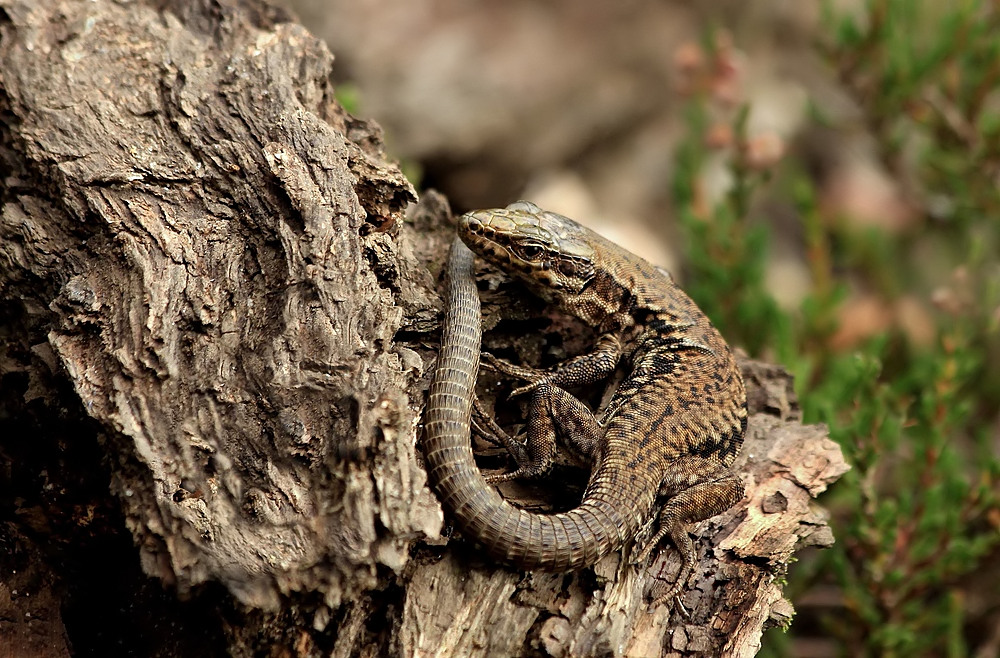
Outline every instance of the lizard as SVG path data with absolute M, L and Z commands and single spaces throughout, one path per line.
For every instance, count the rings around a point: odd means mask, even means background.
M 442 343 L 425 411 L 425 453 L 429 474 L 444 505 L 463 532 L 478 541 L 492 557 L 521 568 L 563 572 L 591 566 L 607 554 L 632 544 L 645 527 L 650 538 L 632 557 L 639 564 L 667 535 L 680 553 L 683 568 L 670 592 L 653 603 L 674 595 L 690 574 L 697 556 L 686 526 L 727 510 L 744 497 L 743 481 L 730 468 L 741 447 L 747 424 L 746 392 L 731 349 L 706 316 L 667 273 L 572 220 L 520 200 L 504 208 L 468 212 L 460 217 L 448 267 L 449 279 Z M 530 394 L 526 444 L 507 436 L 488 417 L 485 424 L 506 444 L 517 465 L 513 472 L 485 477 L 474 461 L 471 443 L 474 406 L 483 415 L 474 394 L 481 356 L 481 310 L 474 278 L 474 254 L 522 282 L 544 300 L 598 329 L 595 349 L 545 370 L 515 365 L 483 353 L 491 368 L 526 382 L 511 395 Z M 505 501 L 491 484 L 515 477 L 542 477 L 552 466 L 557 436 L 591 464 L 591 474 L 580 505 L 564 513 L 544 514 L 523 510 Z M 565 389 L 608 379 L 623 359 L 629 365 L 623 380 L 600 417 Z

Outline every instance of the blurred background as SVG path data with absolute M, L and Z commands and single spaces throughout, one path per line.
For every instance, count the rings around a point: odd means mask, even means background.
M 565 0 L 285 0 L 309 28 L 326 39 L 336 58 L 339 99 L 353 112 L 382 124 L 391 151 L 419 189 L 436 188 L 448 195 L 455 211 L 500 206 L 522 197 L 586 223 L 648 259 L 669 268 L 733 343 L 756 357 L 780 363 L 795 374 L 805 422 L 827 422 L 854 469 L 819 501 L 830 512 L 838 544 L 832 549 L 808 554 L 788 572 L 786 593 L 798 611 L 789 629 L 768 631 L 762 656 L 1000 656 L 1000 118 L 1000 4 L 994 0 L 811 0 L 708 0 L 704 2 Z

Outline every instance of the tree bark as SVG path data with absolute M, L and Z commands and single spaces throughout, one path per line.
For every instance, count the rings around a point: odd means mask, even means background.
M 249 655 L 281 650 L 298 655 L 753 655 L 765 624 L 787 622 L 792 612 L 777 583 L 795 549 L 833 542 L 823 514 L 810 500 L 845 470 L 843 458 L 821 427 L 800 426 L 788 376 L 778 369 L 746 361 L 753 415 L 739 468 L 748 486 L 744 502 L 696 528 L 701 560 L 681 598 L 684 608 L 646 610 L 645 602 L 680 565 L 667 549 L 644 574 L 618 566 L 616 555 L 579 574 L 525 574 L 478 558 L 470 541 L 440 538 L 445 518 L 426 482 L 419 451 L 419 425 L 440 314 L 437 280 L 450 237 L 447 202 L 432 193 L 406 211 L 415 193 L 398 168 L 385 159 L 378 126 L 349 116 L 332 97 L 329 51 L 288 17 L 253 0 L 102 2 L 1 0 L 0 81 L 5 180 L 0 228 L 2 450 L 4 566 L 17 573 L 0 583 L 0 643 L 19 655 L 59 655 L 101 648 L 102 638 L 77 611 L 105 583 L 119 582 L 118 601 L 142 601 L 153 613 L 120 618 L 122 636 L 161 655 Z M 490 340 L 530 351 L 541 341 L 498 326 Z M 168 587 L 154 594 L 142 579 L 115 575 L 136 554 L 143 573 Z M 67 570 L 57 568 L 78 546 L 109 549 Z M 546 505 L 526 488 L 509 490 L 527 504 Z M 134 543 L 99 543 L 125 528 Z

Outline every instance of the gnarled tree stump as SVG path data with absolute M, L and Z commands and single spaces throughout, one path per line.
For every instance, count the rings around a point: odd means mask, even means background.
M 328 49 L 286 16 L 254 0 L 107 2 L 1 0 L 0 53 L 5 181 L 0 219 L 0 386 L 4 494 L 0 537 L 0 645 L 19 655 L 59 655 L 102 648 L 102 642 L 161 655 L 243 655 L 284 650 L 295 655 L 753 655 L 765 624 L 787 620 L 791 611 L 776 581 L 796 548 L 833 541 L 822 512 L 810 500 L 846 468 L 822 428 L 799 425 L 789 379 L 781 370 L 746 361 L 753 414 L 740 466 L 748 489 L 742 504 L 696 528 L 701 560 L 681 598 L 687 611 L 646 608 L 647 595 L 680 564 L 669 549 L 644 573 L 619 568 L 616 555 L 579 574 L 525 574 L 480 559 L 469 541 L 440 539 L 447 523 L 422 471 L 418 429 L 441 313 L 436 284 L 450 236 L 446 202 L 431 193 L 405 213 L 416 194 L 397 167 L 384 158 L 378 126 L 347 115 L 333 97 Z M 121 616 L 85 614 L 110 589 Z M 538 339 L 505 334 L 501 325 L 490 339 L 516 346 Z M 165 592 L 128 573 L 134 560 Z

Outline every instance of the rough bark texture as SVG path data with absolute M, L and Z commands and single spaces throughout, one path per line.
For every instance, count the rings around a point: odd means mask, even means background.
M 616 556 L 579 575 L 523 574 L 479 559 L 468 541 L 440 541 L 443 517 L 420 464 L 419 423 L 440 308 L 435 285 L 449 240 L 446 203 L 430 194 L 403 219 L 414 192 L 399 170 L 384 159 L 378 126 L 346 115 L 331 96 L 329 51 L 290 19 L 251 0 L 112 2 L 0 0 L 0 98 L 4 183 L 0 221 L 0 457 L 1 463 L 0 574 L 0 655 L 64 655 L 116 646 L 158 655 L 249 655 L 281 650 L 296 655 L 643 655 L 753 654 L 765 623 L 789 619 L 777 582 L 794 549 L 833 541 L 822 513 L 809 502 L 845 469 L 839 451 L 818 427 L 799 426 L 787 374 L 747 362 L 754 412 L 740 465 L 749 493 L 740 506 L 697 527 L 702 560 L 682 598 L 689 615 L 663 608 L 647 611 L 644 600 L 680 563 L 668 550 L 643 574 L 618 569 Z M 545 337 L 522 337 L 524 324 L 498 328 L 490 341 L 536 352 Z M 101 615 L 100 593 L 131 614 Z M 540 507 L 528 488 L 509 491 Z

